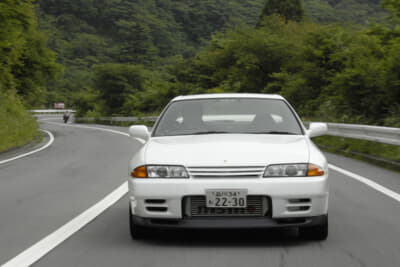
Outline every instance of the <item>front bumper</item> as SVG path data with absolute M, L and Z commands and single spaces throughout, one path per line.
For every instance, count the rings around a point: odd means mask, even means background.
M 329 198 L 327 175 L 323 176 L 315 177 L 278 178 L 230 179 L 134 179 L 129 178 L 129 193 L 131 208 L 131 214 L 146 223 L 146 219 L 177 219 L 182 221 L 178 225 L 196 224 L 193 218 L 188 217 L 183 208 L 183 199 L 187 196 L 192 196 L 205 195 L 206 189 L 248 189 L 248 195 L 258 195 L 267 196 L 270 200 L 268 210 L 268 216 L 257 218 L 252 218 L 252 224 L 273 225 L 275 220 L 289 218 L 310 218 L 328 214 L 328 196 Z M 233 221 L 233 218 L 224 218 L 220 217 L 211 219 L 216 223 L 220 218 L 226 225 L 226 220 Z M 207 218 L 196 218 L 195 220 L 202 220 L 203 225 L 207 223 Z M 306 204 L 297 200 L 307 200 Z M 307 207 L 304 209 L 298 209 L 295 207 Z
M 255 217 L 253 218 L 249 217 L 245 218 L 233 217 L 218 217 L 202 218 L 168 219 L 160 219 L 144 218 L 136 216 L 132 216 L 132 222 L 135 224 L 147 227 L 164 228 L 211 229 L 240 229 L 249 228 L 253 229 L 270 228 L 298 227 L 299 226 L 305 227 L 323 224 L 327 219 L 326 215 L 303 218 L 287 219 L 273 219 L 269 217 Z

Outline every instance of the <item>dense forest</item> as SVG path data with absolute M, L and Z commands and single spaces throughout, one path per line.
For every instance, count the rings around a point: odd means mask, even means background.
M 375 21 L 383 21 L 387 14 L 387 13 L 380 5 L 381 0 L 304 0 L 305 13 L 310 20 L 320 23 L 338 23 L 343 24 L 350 23 L 354 26 L 365 26 Z
M 205 46 L 213 33 L 241 24 L 254 25 L 258 19 L 264 0 L 233 0 L 229 1 L 217 0 L 200 1 L 196 0 L 58 0 L 36 0 L 37 12 L 41 29 L 45 31 L 49 37 L 49 45 L 58 55 L 58 61 L 67 67 L 62 76 L 54 83 L 49 86 L 49 92 L 46 104 L 59 100 L 68 100 L 72 93 L 85 91 L 89 88 L 98 68 L 93 66 L 101 64 L 115 64 L 143 65 L 149 69 L 153 69 L 169 60 L 171 56 L 180 55 L 185 58 L 193 57 L 200 47 Z
M 77 108 L 80 116 L 157 114 L 169 99 L 177 95 L 210 92 L 248 92 L 279 93 L 288 98 L 306 119 L 363 123 L 394 126 L 399 124 L 400 75 L 398 69 L 399 27 L 396 1 L 385 0 L 382 5 L 376 0 L 365 1 L 347 0 L 311 1 L 289 0 L 235 1 L 155 0 L 151 1 L 131 0 L 107 0 L 100 1 L 78 0 L 37 0 L 37 10 L 41 27 L 49 36 L 49 46 L 58 53 L 58 61 L 67 68 L 57 81 L 49 84 L 47 98 L 43 103 L 48 104 L 57 101 L 65 101 L 68 105 Z
M 130 102 L 138 102 L 134 92 L 144 87 L 127 89 L 124 94 L 117 90 L 114 92 L 116 98 L 130 99 L 123 110 L 112 108 L 107 102 L 104 106 L 95 95 L 105 91 L 96 87 L 97 77 L 111 66 L 116 67 L 115 72 L 123 71 L 124 66 L 131 70 L 131 65 L 135 65 L 135 70 L 143 75 L 147 72 L 147 77 L 142 79 L 148 84 L 163 84 L 171 78 L 168 69 L 170 64 L 180 64 L 179 59 L 194 58 L 200 49 L 208 45 L 212 35 L 232 29 L 254 28 L 265 5 L 265 0 L 228 1 L 214 0 L 205 1 L 189 0 L 103 0 L 99 1 L 87 0 L 36 0 L 36 10 L 41 30 L 45 31 L 49 38 L 48 45 L 58 54 L 58 62 L 67 67 L 57 81 L 49 84 L 46 98 L 40 99 L 41 104 L 49 105 L 60 100 L 70 105 L 84 106 L 84 110 L 94 110 L 94 105 L 101 105 L 103 109 L 116 114 L 131 114 Z M 366 25 L 367 21 L 381 18 L 383 12 L 376 0 L 365 1 L 345 0 L 313 1 L 307 0 L 305 4 L 306 20 L 322 23 L 338 22 L 345 23 L 349 21 L 357 25 Z M 151 105 L 143 112 L 155 112 L 156 105 Z M 276 1 L 284 6 L 288 1 Z M 36 101 L 30 105 L 39 105 Z

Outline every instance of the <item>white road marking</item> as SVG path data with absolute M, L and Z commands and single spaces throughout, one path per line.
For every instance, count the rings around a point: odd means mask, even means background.
M 40 119 L 37 117 L 38 120 L 36 121 L 44 121 L 53 120 L 56 118 L 44 118 Z
M 17 266 L 19 267 L 30 266 L 48 253 L 64 241 L 89 223 L 124 196 L 128 191 L 128 183 L 125 182 L 99 202 L 82 213 L 61 227 L 18 255 L 1 266 L 2 267 L 12 267 Z M 98 130 L 126 136 L 130 134 L 106 128 L 67 124 L 46 121 L 46 123 L 71 127 Z M 53 140 L 54 140 L 53 134 L 51 136 Z
M 123 197 L 128 192 L 128 184 L 125 182 L 99 202 L 76 217 L 54 232 L 44 238 L 6 263 L 1 267 L 14 267 L 16 266 L 21 267 L 30 266 L 71 236 L 90 222 Z
M 45 121 L 45 123 L 53 124 L 63 126 L 73 127 L 78 128 L 91 129 L 103 131 L 113 133 L 122 135 L 130 137 L 129 136 L 129 134 L 124 132 L 114 130 L 105 128 L 97 127 L 88 126 L 72 124 L 67 124 L 59 123 L 55 122 Z
M 400 194 L 393 191 L 369 179 L 354 173 L 341 168 L 331 164 L 329 164 L 329 168 L 345 175 L 367 185 L 372 188 L 390 197 L 399 202 L 400 202 Z
M 43 146 L 39 148 L 34 150 L 27 153 L 22 154 L 8 159 L 0 161 L 0 165 L 3 164 L 28 156 L 43 150 L 49 147 L 54 141 L 54 137 L 52 133 L 48 131 L 40 129 L 42 131 L 48 134 L 50 138 L 50 140 Z
M 72 127 L 82 128 L 98 130 L 114 133 L 124 135 L 129 137 L 130 135 L 127 133 L 122 132 L 110 129 L 105 128 L 88 126 L 72 124 L 65 124 L 54 122 L 50 122 L 45 119 L 45 123 L 56 124 L 56 125 Z M 142 143 L 140 144 L 145 144 L 146 142 L 145 140 L 138 138 L 133 138 L 133 140 L 137 140 L 135 141 Z

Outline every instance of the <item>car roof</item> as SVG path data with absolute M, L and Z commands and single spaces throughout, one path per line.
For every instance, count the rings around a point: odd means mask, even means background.
M 276 99 L 283 100 L 285 99 L 281 96 L 276 94 L 266 94 L 246 93 L 218 93 L 214 94 L 200 94 L 194 95 L 178 96 L 171 100 L 172 101 L 190 100 L 203 99 L 209 99 L 228 98 L 248 98 L 269 99 Z

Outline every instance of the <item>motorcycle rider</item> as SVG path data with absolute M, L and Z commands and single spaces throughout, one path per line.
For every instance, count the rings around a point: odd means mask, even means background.
M 63 115 L 64 124 L 65 123 L 67 123 L 69 119 L 70 115 L 70 111 L 66 110 Z

